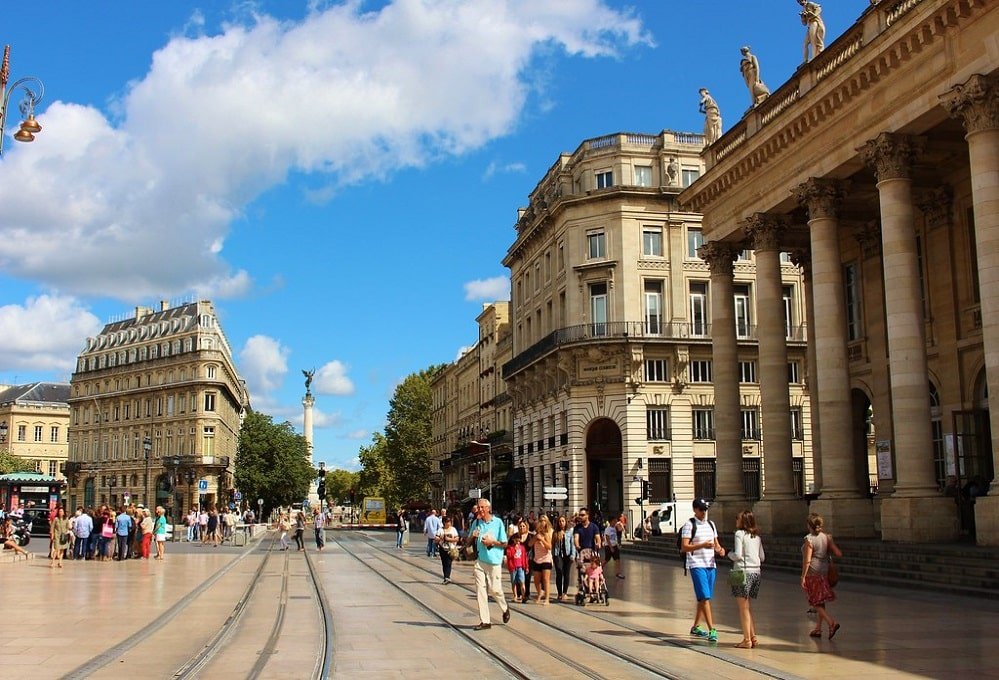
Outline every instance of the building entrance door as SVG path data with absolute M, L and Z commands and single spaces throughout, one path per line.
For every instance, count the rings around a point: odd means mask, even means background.
M 974 409 L 953 412 L 953 427 L 955 442 L 955 474 L 957 481 L 962 536 L 975 540 L 975 519 L 974 506 L 976 497 L 986 492 L 994 477 L 994 470 L 991 446 L 991 436 L 988 410 Z
M 622 474 L 622 437 L 620 429 L 614 421 L 608 418 L 598 418 L 590 424 L 586 437 L 586 501 L 589 507 L 597 511 L 605 518 L 624 510 Z

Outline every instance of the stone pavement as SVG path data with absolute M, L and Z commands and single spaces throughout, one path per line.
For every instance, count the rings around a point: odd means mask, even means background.
M 513 651 L 521 645 L 510 634 L 539 628 L 523 615 L 528 612 L 574 634 L 602 641 L 674 669 L 679 677 L 744 677 L 761 674 L 773 677 L 882 678 L 973 676 L 999 679 L 999 650 L 992 636 L 999 621 L 999 603 L 944 595 L 843 583 L 830 610 L 843 626 L 834 641 L 807 637 L 814 622 L 795 577 L 765 570 L 761 597 L 754 605 L 761 647 L 752 651 L 732 648 L 740 638 L 736 606 L 724 588 L 722 571 L 713 607 L 721 641 L 715 646 L 689 637 L 694 604 L 689 580 L 677 563 L 626 557 L 624 582 L 611 578 L 612 606 L 581 609 L 571 604 L 515 605 L 512 626 L 474 633 Z M 6 637 L 0 678 L 58 678 L 122 641 L 186 598 L 193 603 L 149 638 L 94 674 L 93 678 L 167 677 L 197 652 L 242 595 L 260 556 L 259 549 L 238 560 L 245 550 L 169 544 L 166 562 L 67 563 L 63 570 L 49 570 L 46 557 L 0 566 Z M 398 678 L 450 674 L 459 667 L 487 678 L 507 676 L 446 626 L 387 584 L 368 565 L 385 573 L 437 611 L 448 612 L 461 627 L 475 625 L 474 613 L 443 598 L 471 604 L 471 564 L 456 564 L 453 586 L 440 586 L 440 561 L 428 559 L 417 542 L 400 552 L 405 562 L 395 562 L 394 535 L 381 532 L 329 532 L 348 549 L 368 552 L 364 564 L 350 557 L 332 540 L 323 554 L 312 552 L 333 608 L 335 652 L 334 677 Z M 235 635 L 224 653 L 232 658 L 253 658 L 259 651 L 252 638 Z M 315 635 L 315 621 L 305 614 L 290 629 L 303 638 Z M 293 636 L 278 645 L 286 658 L 307 654 Z M 230 571 L 193 599 L 189 594 L 230 563 Z M 269 613 L 260 611 L 260 626 L 270 626 Z M 553 672 L 543 677 L 571 675 Z

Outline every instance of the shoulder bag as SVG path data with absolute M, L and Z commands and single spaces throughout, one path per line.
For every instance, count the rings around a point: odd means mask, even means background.
M 835 587 L 839 581 L 839 576 L 837 564 L 833 561 L 831 553 L 828 558 L 827 580 L 830 587 Z

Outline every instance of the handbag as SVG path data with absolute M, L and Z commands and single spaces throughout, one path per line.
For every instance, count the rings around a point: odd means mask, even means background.
M 740 588 L 746 585 L 746 574 L 743 569 L 734 567 L 730 570 L 728 578 L 730 586 Z
M 114 535 L 114 529 L 113 525 L 109 524 L 103 524 L 102 529 L 101 536 L 104 538 L 112 538 Z
M 838 584 L 839 578 L 838 568 L 833 560 L 831 556 L 828 559 L 827 580 L 830 587 L 834 587 Z

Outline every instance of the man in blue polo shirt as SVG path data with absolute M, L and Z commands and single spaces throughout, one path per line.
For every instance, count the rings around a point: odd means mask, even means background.
M 469 536 L 477 550 L 477 559 L 474 566 L 474 573 L 480 622 L 474 629 L 482 630 L 491 628 L 488 598 L 490 592 L 500 605 L 503 622 L 507 623 L 510 618 L 510 608 L 505 599 L 501 570 L 501 566 L 507 542 L 507 535 L 504 523 L 501 519 L 492 515 L 490 500 L 480 498 L 475 505 L 475 519 L 469 528 Z
M 681 530 L 681 549 L 692 579 L 697 605 L 694 623 L 690 631 L 692 635 L 706 638 L 711 642 L 717 642 L 717 632 L 714 626 L 710 603 L 714 590 L 716 570 L 715 555 L 723 557 L 727 553 L 719 542 L 715 524 L 706 518 L 710 502 L 702 498 L 696 498 L 692 504 L 694 516 L 684 524 Z M 702 628 L 699 624 L 703 618 L 707 629 Z

